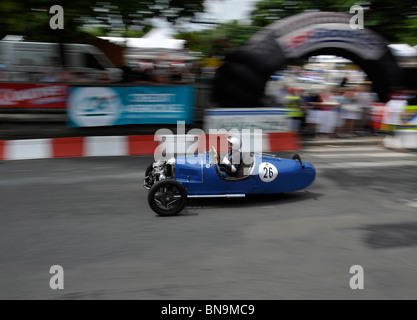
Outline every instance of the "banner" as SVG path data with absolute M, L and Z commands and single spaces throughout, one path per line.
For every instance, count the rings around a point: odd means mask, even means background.
M 286 58 L 298 58 L 310 52 L 330 48 L 340 48 L 354 53 L 363 59 L 370 60 L 378 60 L 386 51 L 386 45 L 382 38 L 376 34 L 366 29 L 352 29 L 350 25 L 345 23 L 323 23 L 321 24 L 312 24 L 302 28 L 294 28 L 295 30 L 287 33 L 283 36 L 277 39 L 277 41 L 283 49 Z
M 235 129 L 239 130 L 246 129 L 260 129 L 267 134 L 272 132 L 276 133 L 291 132 L 291 119 L 289 116 L 289 110 L 272 108 L 236 108 L 230 109 L 223 108 L 219 109 L 209 109 L 205 111 L 204 127 L 207 133 L 209 129 L 224 129 L 228 130 Z
M 188 124 L 192 123 L 194 119 L 194 111 L 195 91 L 194 87 L 186 86 L 163 86 L 159 87 L 71 87 L 68 106 L 68 122 L 70 126 L 75 127 L 113 126 L 117 125 L 140 124 L 175 124 L 179 121 L 183 121 Z
M 67 100 L 67 85 L 48 83 L 0 83 L 0 108 L 46 108 L 65 109 Z
M 417 130 L 417 106 L 407 106 L 403 112 L 400 117 L 401 121 L 401 125 L 397 125 L 397 130 Z

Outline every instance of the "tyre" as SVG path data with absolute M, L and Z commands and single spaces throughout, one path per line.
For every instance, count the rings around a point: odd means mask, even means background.
M 263 101 L 265 85 L 272 74 L 286 64 L 294 59 L 300 59 L 317 55 L 337 55 L 351 60 L 365 71 L 373 85 L 373 90 L 378 94 L 381 101 L 387 101 L 387 94 L 391 92 L 394 86 L 404 85 L 404 72 L 400 67 L 388 48 L 384 39 L 369 29 L 364 30 L 366 39 L 379 53 L 370 56 L 358 54 L 352 47 L 360 47 L 363 43 L 357 38 L 349 38 L 344 42 L 337 39 L 333 42 L 326 41 L 326 36 L 321 35 L 322 41 L 306 47 L 305 51 L 289 54 L 285 51 L 286 45 L 283 41 L 285 36 L 295 31 L 301 33 L 308 28 L 312 30 L 319 29 L 322 24 L 336 25 L 335 29 L 330 32 L 338 32 L 346 37 L 346 27 L 350 24 L 351 16 L 347 14 L 328 12 L 311 12 L 296 15 L 279 20 L 264 28 L 253 36 L 244 47 L 228 54 L 223 65 L 217 69 L 213 89 L 213 100 L 221 107 L 260 107 L 265 106 Z M 234 87 L 226 87 L 230 82 Z M 346 26 L 340 29 L 340 24 Z
M 149 192 L 148 197 L 148 201 L 149 205 L 154 212 L 161 216 L 172 216 L 176 215 L 184 209 L 186 202 L 187 197 L 187 193 L 185 187 L 180 183 L 174 180 L 163 180 L 153 185 Z
M 265 85 L 268 80 L 270 75 L 279 67 L 279 62 L 284 60 L 283 54 L 277 44 L 275 50 L 271 55 L 267 57 L 254 54 L 250 54 L 245 50 L 231 55 L 222 66 L 218 68 L 214 81 L 213 98 L 221 107 L 261 107 Z M 271 68 L 268 60 L 272 60 L 276 63 L 277 68 Z M 251 59 L 247 58 L 252 55 Z

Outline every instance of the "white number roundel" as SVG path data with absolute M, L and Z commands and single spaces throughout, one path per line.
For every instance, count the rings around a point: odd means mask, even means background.
M 259 176 L 262 181 L 266 182 L 270 182 L 274 181 L 277 177 L 278 175 L 278 171 L 276 167 L 273 164 L 265 162 L 263 163 L 261 163 L 259 167 Z

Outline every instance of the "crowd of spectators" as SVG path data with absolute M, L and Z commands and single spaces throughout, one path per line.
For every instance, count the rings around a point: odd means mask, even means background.
M 401 114 L 415 95 L 411 93 L 393 95 L 391 101 L 382 104 L 377 94 L 373 92 L 371 83 L 364 78 L 351 81 L 345 76 L 340 77 L 343 73 L 336 70 L 327 73 L 332 77 L 324 85 L 322 81 L 324 72 L 306 76 L 305 69 L 298 67 L 294 67 L 279 75 L 274 75 L 273 81 L 280 77 L 286 81 L 290 78 L 297 79 L 298 83 L 291 82 L 278 86 L 274 90 L 269 92 L 267 106 L 289 109 L 291 130 L 312 137 L 342 138 L 374 133 L 372 125 L 374 114 L 375 106 L 384 106 L 384 118 L 380 120 L 397 126 L 400 122 Z M 143 85 L 150 84 L 180 84 L 191 85 L 197 83 L 210 83 L 217 69 L 213 67 L 203 67 L 199 62 L 169 61 L 154 60 L 156 61 L 137 61 L 121 68 L 121 78 L 118 83 Z M 92 75 L 87 72 L 72 72 L 67 69 L 59 67 L 51 67 L 40 70 L 34 70 L 33 74 L 26 75 L 29 81 L 69 83 L 114 83 L 106 73 Z M 3 80 L 0 67 L 0 81 Z M 317 81 L 321 81 L 320 86 L 316 86 Z M 353 73 L 357 77 L 361 73 Z M 307 81 L 315 81 L 311 85 Z M 301 81 L 304 85 L 299 85 Z
M 278 91 L 275 97 L 275 105 L 284 108 L 289 109 L 292 120 L 292 131 L 303 133 L 313 137 L 318 137 L 341 138 L 354 136 L 371 131 L 370 123 L 371 119 L 371 113 L 374 103 L 378 102 L 378 96 L 371 89 L 369 85 L 351 87 L 341 86 L 332 87 L 327 90 L 316 91 L 314 90 L 306 90 L 299 88 L 283 88 Z
M 124 76 L 122 81 L 129 83 L 157 83 L 164 84 L 162 83 L 181 84 L 190 84 L 198 82 L 210 82 L 214 76 L 216 68 L 204 67 L 199 62 L 166 61 L 140 61 L 133 64 L 128 65 L 123 68 Z
M 34 66 L 30 71 L 12 72 L 4 72 L 0 64 L 0 81 L 25 82 L 52 82 L 75 83 L 126 83 L 147 84 L 154 83 L 185 84 L 189 84 L 199 82 L 210 82 L 214 76 L 215 68 L 203 67 L 200 63 L 194 62 L 189 62 L 185 63 L 181 62 L 155 61 L 144 61 L 124 66 L 120 68 L 120 75 L 118 80 L 112 79 L 112 75 L 106 70 L 96 70 L 92 73 L 91 70 L 84 70 L 80 69 L 75 71 L 70 68 L 66 68 L 58 66 L 51 66 L 39 68 Z
M 291 119 L 291 128 L 293 132 L 298 132 L 310 137 L 345 138 L 374 134 L 385 134 L 406 123 L 410 112 L 415 112 L 417 107 L 408 108 L 417 105 L 417 93 L 401 88 L 395 88 L 394 92 L 389 95 L 386 102 L 381 102 L 377 94 L 372 91 L 370 83 L 357 86 L 338 86 L 319 91 L 304 90 L 300 88 L 281 88 L 275 97 L 275 106 L 282 107 L 289 111 Z
M 291 118 L 291 131 L 303 134 L 308 137 L 345 138 L 374 134 L 387 133 L 386 128 L 394 126 L 398 126 L 403 115 L 407 110 L 407 106 L 416 104 L 416 93 L 406 91 L 402 88 L 394 88 L 390 96 L 382 97 L 372 91 L 372 83 L 367 77 L 365 73 L 353 65 L 346 64 L 343 60 L 343 64 L 307 64 L 303 66 L 291 66 L 276 73 L 267 84 L 266 95 L 267 105 L 288 110 Z

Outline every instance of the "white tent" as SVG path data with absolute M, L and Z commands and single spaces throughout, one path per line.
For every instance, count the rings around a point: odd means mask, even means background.
M 321 55 L 317 56 L 313 56 L 309 58 L 308 62 L 311 63 L 351 63 L 351 61 L 342 57 L 337 56 L 333 55 Z
M 1 40 L 6 41 L 23 41 L 25 37 L 20 35 L 7 35 Z
M 391 52 L 394 56 L 401 67 L 405 68 L 409 67 L 414 68 L 417 66 L 417 48 L 411 46 L 407 44 L 391 44 L 387 46 L 389 47 Z
M 129 60 L 145 59 L 150 60 L 162 58 L 168 60 L 192 60 L 196 59 L 196 55 L 184 48 L 185 42 L 187 41 L 180 39 L 175 39 L 167 28 L 154 28 L 141 38 L 108 37 L 100 37 L 100 38 L 119 45 L 126 47 L 125 58 Z
M 102 39 L 107 40 L 116 44 L 125 46 L 128 48 L 153 49 L 181 50 L 184 48 L 185 40 L 176 39 L 164 28 L 154 28 L 149 32 L 141 38 L 135 38 L 113 37 L 99 37 Z
M 407 44 L 391 44 L 387 46 L 389 47 L 391 52 L 394 56 L 407 57 L 417 57 L 417 51 L 416 47 L 413 47 Z

